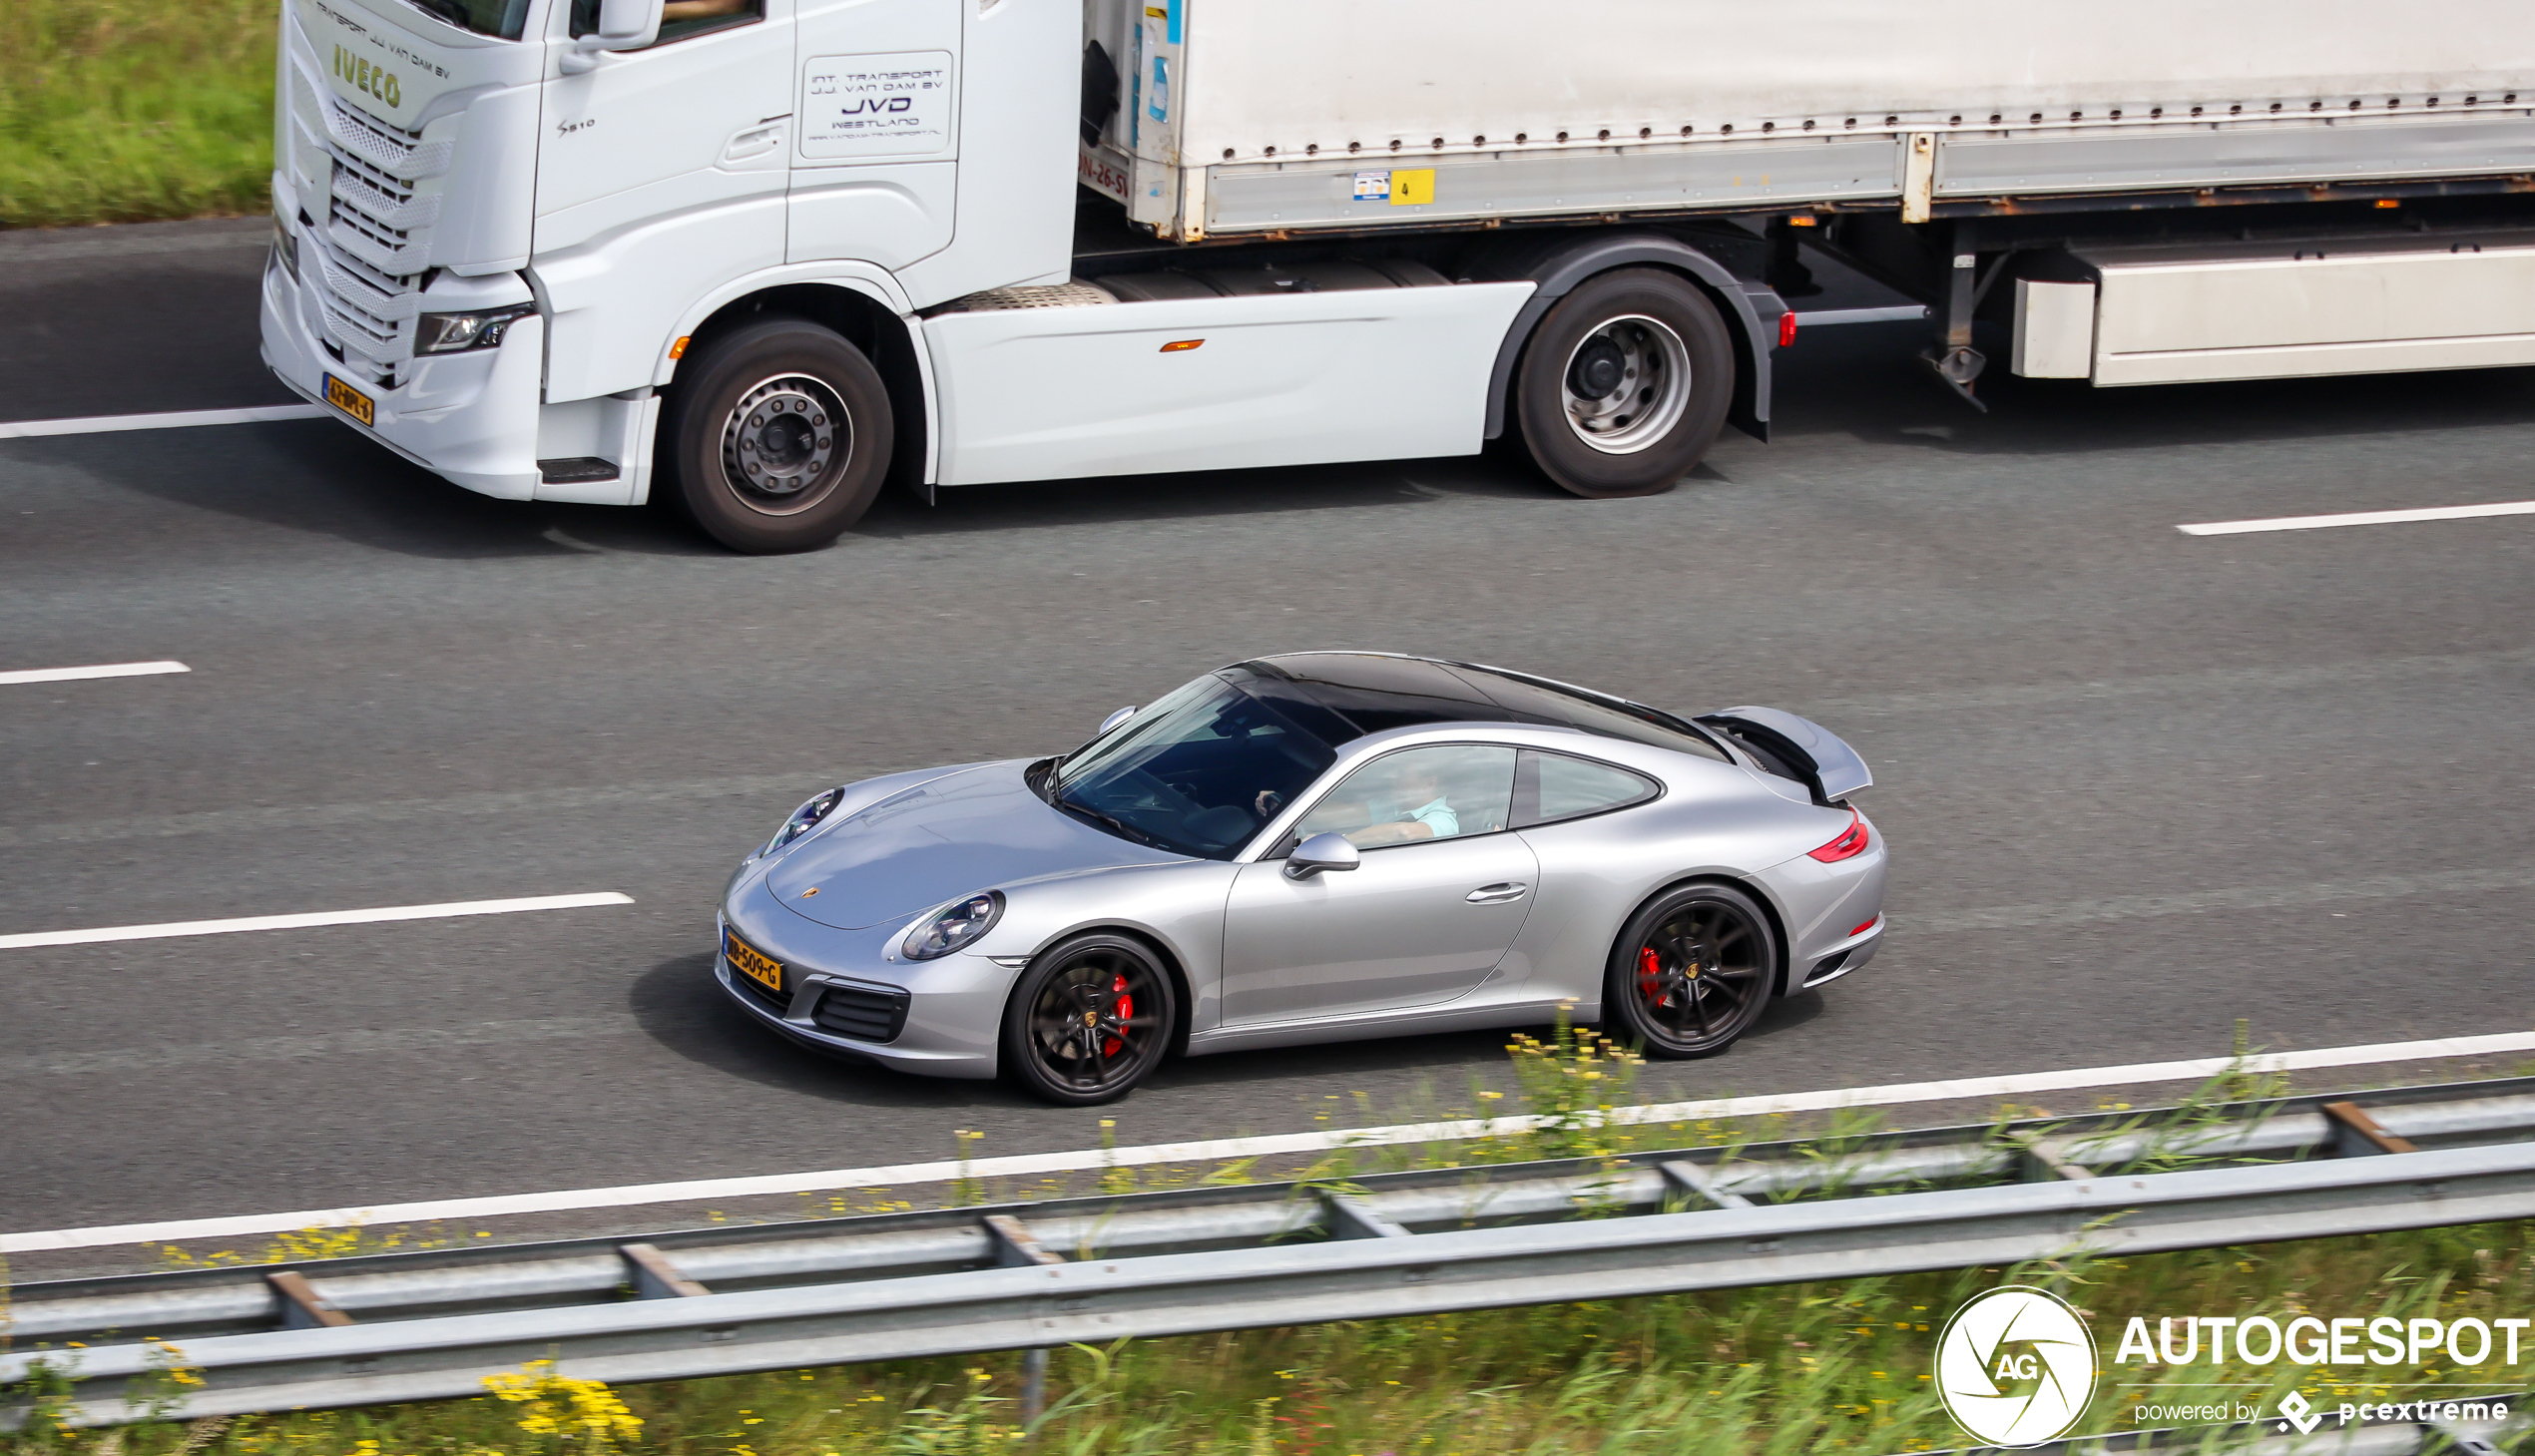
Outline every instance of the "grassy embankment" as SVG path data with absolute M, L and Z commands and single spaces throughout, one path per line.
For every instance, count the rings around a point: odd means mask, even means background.
M 7 0 L 0 4 L 0 226 L 20 228 L 258 213 L 267 206 L 275 20 L 271 0 Z
M 2107 1371 L 2080 1432 L 2128 1431 L 2138 1403 L 2276 1402 L 2292 1386 L 2324 1409 L 2444 1382 L 2463 1394 L 2527 1388 L 2530 1367 L 2387 1367 L 2112 1366 L 2111 1355 L 2130 1316 L 2222 1314 L 2502 1318 L 2535 1311 L 2535 1222 L 1663 1297 L 1068 1347 L 1055 1353 L 1049 1386 L 1056 1403 L 1027 1449 L 1051 1453 L 1312 1453 L 1316 1456 L 1795 1455 L 1872 1456 L 1969 1444 L 1941 1411 L 1928 1380 L 1937 1330 L 1960 1301 L 2004 1281 L 2052 1286 L 2090 1316 Z M 1024 1446 L 1014 1415 L 1018 1355 L 1001 1354 L 610 1388 L 531 1369 L 479 1399 L 369 1410 L 262 1416 L 224 1426 L 138 1428 L 125 1436 L 34 1430 L 0 1446 L 10 1456 L 818 1456 L 1009 1451 Z M 1632 1059 L 1563 1035 L 1549 1046 L 1518 1037 L 1513 1064 L 1527 1110 L 1551 1115 L 1550 1126 L 1494 1149 L 1435 1149 L 1417 1161 L 1593 1156 L 1659 1132 L 1598 1127 L 1597 1113 L 1631 1101 Z M 2281 1094 L 2276 1080 L 2229 1076 L 2201 1091 L 2207 1101 Z M 1649 1143 L 1742 1143 L 1756 1130 L 1702 1125 Z M 269 1256 L 300 1256 L 340 1238 L 285 1239 Z M 1314 1176 L 1336 1183 L 1365 1163 L 1340 1154 Z

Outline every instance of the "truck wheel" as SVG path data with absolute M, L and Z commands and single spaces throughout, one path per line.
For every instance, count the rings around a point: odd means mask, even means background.
M 1699 462 L 1721 431 L 1734 389 L 1732 342 L 1716 307 L 1698 287 L 1674 273 L 1652 268 L 1626 268 L 1596 275 L 1571 291 L 1545 313 L 1526 345 L 1515 375 L 1515 417 L 1527 454 L 1552 481 L 1575 495 L 1591 498 L 1638 496 L 1666 491 Z
M 715 339 L 682 369 L 663 428 L 663 459 L 672 500 L 706 533 L 737 552 L 764 554 L 810 550 L 828 545 L 865 513 L 883 482 L 893 448 L 890 402 L 881 379 L 862 352 L 833 331 L 802 319 L 775 318 L 752 323 Z

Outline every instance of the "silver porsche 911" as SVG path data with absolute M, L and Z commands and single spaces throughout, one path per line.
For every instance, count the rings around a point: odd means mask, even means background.
M 1548 1022 L 1562 1004 L 1658 1057 L 1719 1054 L 1755 1024 L 1771 997 L 1828 983 L 1864 965 L 1879 945 L 1886 855 L 1879 833 L 1846 799 L 1872 779 L 1851 747 L 1803 718 L 1745 707 L 1688 719 L 1580 688 L 1490 667 L 1374 653 L 1324 652 L 1264 658 L 1205 675 L 1143 708 L 1121 710 L 1071 753 L 896 773 L 826 790 L 803 804 L 731 880 L 721 910 L 717 980 L 748 1014 L 804 1045 L 927 1076 L 1008 1079 L 1051 1101 L 1086 1106 L 1122 1097 L 1169 1055 Z

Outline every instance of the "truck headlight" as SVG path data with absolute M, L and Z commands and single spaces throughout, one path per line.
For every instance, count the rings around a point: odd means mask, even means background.
M 301 280 L 296 237 L 280 217 L 274 216 L 271 244 L 273 254 L 279 261 L 294 285 Z
M 1004 898 L 998 891 L 989 891 L 954 902 L 917 924 L 906 936 L 900 949 L 911 960 L 927 960 L 946 955 L 978 940 L 996 923 L 1004 906 Z
M 498 347 L 509 324 L 534 313 L 534 304 L 517 304 L 489 310 L 422 314 L 418 316 L 415 350 L 417 354 L 442 354 Z

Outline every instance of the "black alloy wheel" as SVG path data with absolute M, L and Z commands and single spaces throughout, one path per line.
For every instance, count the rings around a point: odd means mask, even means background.
M 1776 949 L 1768 918 L 1748 894 L 1724 885 L 1696 884 L 1660 896 L 1634 916 L 1616 945 L 1606 984 L 1606 1021 L 1618 1025 L 1650 1055 L 1680 1060 L 1721 1054 L 1755 1024 L 1770 1000 L 1776 971 Z
M 682 365 L 660 424 L 656 496 L 674 505 L 714 539 L 739 552 L 764 554 L 816 549 L 832 542 L 866 512 L 885 478 L 894 444 L 890 403 L 885 386 L 867 358 L 840 334 L 805 319 L 765 318 L 712 338 Z
M 1147 946 L 1124 935 L 1095 933 L 1072 938 L 1041 955 L 1021 974 L 1006 1008 L 1002 1039 L 1002 1066 L 1007 1076 L 1040 1098 L 1063 1105 L 1092 1106 L 1120 1099 L 1147 1077 L 1168 1052 L 1179 1011 L 1173 981 Z
M 1571 290 L 1545 313 L 1527 341 L 1514 374 L 1511 417 L 1522 446 L 1542 473 L 1568 492 L 1591 499 L 1641 496 L 1668 490 L 1699 463 L 1722 429 L 1733 394 L 1737 366 L 1731 336 L 1714 302 L 1688 278 L 1659 268 L 1633 266 L 1598 274 Z

